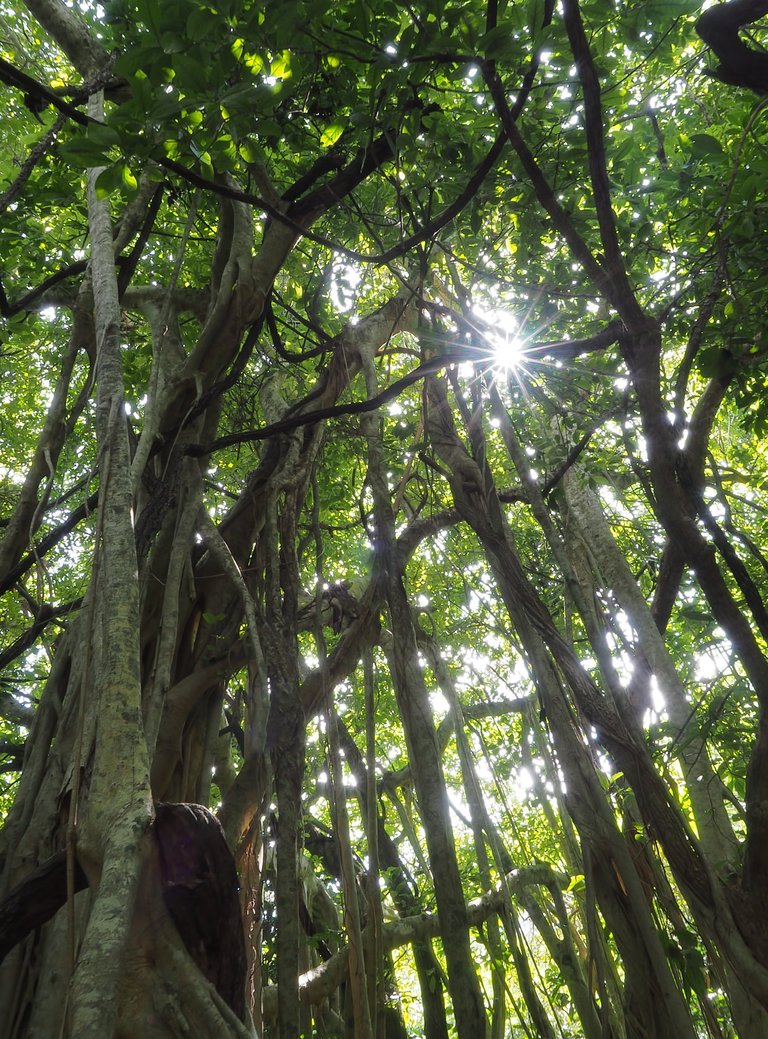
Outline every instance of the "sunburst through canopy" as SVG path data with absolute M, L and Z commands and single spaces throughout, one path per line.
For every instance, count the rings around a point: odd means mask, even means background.
M 524 364 L 525 341 L 520 332 L 520 325 L 515 315 L 506 310 L 496 307 L 475 307 L 473 309 L 489 352 L 491 365 L 500 374 L 509 374 Z

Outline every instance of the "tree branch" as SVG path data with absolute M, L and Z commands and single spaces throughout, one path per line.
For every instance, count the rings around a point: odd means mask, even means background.
M 606 259 L 604 264 L 617 298 L 617 309 L 625 320 L 643 320 L 643 314 L 629 283 L 619 243 L 612 205 L 606 158 L 600 84 L 581 18 L 578 0 L 564 0 L 564 20 L 583 91 L 585 110 L 585 129 L 587 152 L 593 196 L 601 240 Z
M 64 52 L 78 71 L 86 78 L 95 75 L 109 63 L 110 55 L 97 41 L 82 19 L 77 8 L 71 8 L 60 0 L 25 0 L 26 6 Z
M 539 863 L 531 866 L 511 871 L 493 891 L 467 904 L 466 909 L 469 926 L 477 927 L 490 917 L 503 911 L 510 892 L 514 893 L 527 887 L 541 885 L 566 890 L 570 877 L 552 870 L 547 864 Z M 299 997 L 302 1005 L 313 1005 L 332 994 L 344 979 L 347 970 L 348 950 L 346 945 L 321 965 L 303 974 L 299 980 Z M 383 929 L 384 945 L 388 951 L 410 943 L 440 937 L 441 931 L 436 912 L 417 915 L 386 922 Z M 276 989 L 265 989 L 265 1017 L 276 1001 Z M 368 929 L 362 933 L 365 939 Z
M 65 903 L 67 895 L 66 866 L 66 852 L 62 850 L 47 859 L 12 890 L 0 904 L 0 963 L 11 950 L 28 934 L 50 920 Z M 76 863 L 75 880 L 75 891 L 83 890 L 87 885 L 87 880 L 81 868 Z
M 704 12 L 697 21 L 696 28 L 699 35 L 718 57 L 720 64 L 708 74 L 726 84 L 748 88 L 760 94 L 768 94 L 768 54 L 758 51 L 744 43 L 739 36 L 739 28 L 756 21 L 768 12 L 768 0 L 732 0 L 711 8 Z

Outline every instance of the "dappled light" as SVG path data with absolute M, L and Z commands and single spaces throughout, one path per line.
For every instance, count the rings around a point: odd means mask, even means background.
M 762 1039 L 768 1034 L 768 298 L 765 227 L 768 222 L 768 5 L 760 0 L 523 3 L 199 0 L 0 0 L 0 1029 L 3 1039 Z

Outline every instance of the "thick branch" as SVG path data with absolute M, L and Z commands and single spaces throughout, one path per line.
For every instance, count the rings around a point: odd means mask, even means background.
M 80 15 L 77 7 L 70 7 L 60 0 L 25 0 L 26 6 L 61 48 L 78 71 L 86 78 L 92 77 L 109 62 L 110 56 L 90 32 Z
M 709 74 L 725 83 L 751 89 L 760 94 L 768 93 L 768 54 L 749 47 L 739 36 L 739 28 L 756 21 L 768 13 L 768 2 L 764 0 L 732 0 L 711 8 L 702 14 L 695 25 L 698 34 L 717 56 L 721 63 Z
M 0 962 L 28 934 L 50 920 L 65 903 L 67 895 L 66 852 L 61 850 L 46 860 L 12 890 L 0 905 Z M 76 864 L 75 875 L 75 891 L 83 890 L 87 885 L 87 880 L 81 868 Z

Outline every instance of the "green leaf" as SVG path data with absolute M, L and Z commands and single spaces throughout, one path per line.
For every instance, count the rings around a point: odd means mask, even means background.
M 292 54 L 289 50 L 284 50 L 272 60 L 270 68 L 270 74 L 278 80 L 282 80 L 290 78 L 292 74 Z
M 86 133 L 88 141 L 105 151 L 114 146 L 121 144 L 121 136 L 117 130 L 112 126 L 104 123 L 90 123 L 87 128 Z
M 242 158 L 249 163 L 260 163 L 264 161 L 264 153 L 256 141 L 246 139 L 238 144 L 238 150 Z
M 490 59 L 509 58 L 513 57 L 519 53 L 519 42 L 515 40 L 507 25 L 500 25 L 491 30 L 479 39 L 477 47 L 480 52 Z
M 321 136 L 321 143 L 323 147 L 328 148 L 332 147 L 339 139 L 344 132 L 345 126 L 337 123 L 336 124 L 332 124 L 325 129 Z
M 527 5 L 527 15 L 528 27 L 531 38 L 535 39 L 537 35 L 541 30 L 544 19 L 545 5 L 543 0 L 528 0 Z
M 262 70 L 265 64 L 264 60 L 259 54 L 253 53 L 246 53 L 243 58 L 243 62 L 248 70 L 252 75 L 257 76 Z
M 138 183 L 137 179 L 126 164 L 122 164 L 121 169 L 121 179 L 123 187 L 130 193 L 135 192 L 138 188 Z
M 237 105 L 253 107 L 258 96 L 255 84 L 248 82 L 237 84 L 225 91 L 220 96 L 221 103 L 228 107 L 232 107 Z
M 108 167 L 101 172 L 98 177 L 95 185 L 97 197 L 102 198 L 108 197 L 111 193 L 121 188 L 122 184 L 122 173 L 121 164 L 115 164 Z
M 70 165 L 84 169 L 108 165 L 110 160 L 104 149 L 95 142 L 84 137 L 79 137 L 64 143 L 59 147 L 59 154 Z
M 712 135 L 701 133 L 695 133 L 690 138 L 691 151 L 694 157 L 699 157 L 711 155 L 723 155 L 723 150 L 722 144 Z
M 189 39 L 195 42 L 203 41 L 210 38 L 217 33 L 219 25 L 219 20 L 216 13 L 207 8 L 199 8 L 191 13 L 188 17 L 186 23 L 186 34 Z

